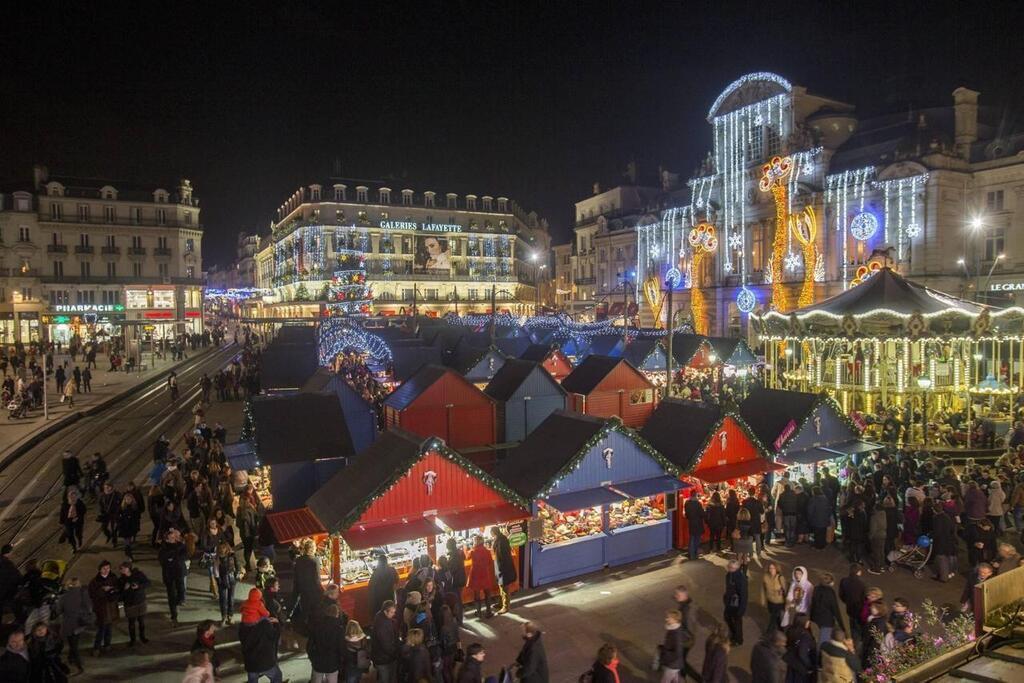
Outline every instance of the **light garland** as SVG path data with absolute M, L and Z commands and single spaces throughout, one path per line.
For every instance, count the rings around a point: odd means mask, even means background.
M 849 287 L 848 269 L 850 262 L 848 254 L 850 221 L 849 210 L 850 205 L 859 202 L 859 213 L 864 211 L 867 183 L 875 175 L 875 168 L 872 166 L 827 176 L 825 200 L 827 214 L 831 213 L 835 218 L 836 231 L 841 233 L 842 263 L 842 281 L 844 290 Z
M 887 245 L 889 241 L 890 202 L 895 200 L 896 238 L 897 257 L 899 261 L 904 261 L 904 249 L 909 247 L 910 240 L 919 236 L 922 231 L 921 227 L 917 222 L 918 185 L 925 186 L 929 178 L 929 174 L 925 173 L 913 176 L 879 181 L 874 182 L 874 187 L 883 189 L 886 221 L 885 230 Z
M 776 212 L 776 227 L 773 245 L 772 278 L 772 298 L 771 303 L 774 310 L 784 312 L 788 310 L 787 292 L 783 283 L 783 260 L 787 245 L 788 219 L 787 211 L 788 203 L 787 187 L 783 181 L 790 173 L 792 166 L 792 158 L 775 156 L 769 162 L 762 166 L 762 175 L 759 185 L 761 191 L 771 193 L 775 202 Z
M 715 227 L 706 223 L 702 223 L 690 231 L 688 239 L 694 253 L 692 261 L 694 273 L 692 277 L 697 277 L 703 260 L 716 251 L 718 244 Z M 694 284 L 691 287 L 691 310 L 695 332 L 701 335 L 706 335 L 708 328 L 705 306 L 705 296 L 698 285 Z
M 322 319 L 319 326 L 318 347 L 319 364 L 326 367 L 332 364 L 337 355 L 350 348 L 354 348 L 360 352 L 368 355 L 378 362 L 389 362 L 393 357 L 392 351 L 382 338 L 352 323 L 344 318 L 336 317 Z
M 816 248 L 817 222 L 815 212 L 811 206 L 805 207 L 801 216 L 790 216 L 790 232 L 802 246 L 802 252 L 804 267 L 804 281 L 798 299 L 798 308 L 803 308 L 812 304 L 814 300 L 815 269 L 817 264 L 817 257 Z

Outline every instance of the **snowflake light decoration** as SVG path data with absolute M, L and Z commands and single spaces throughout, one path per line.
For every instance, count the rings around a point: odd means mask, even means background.
M 907 236 L 912 239 L 920 236 L 922 232 L 922 229 L 920 225 L 916 223 L 911 223 L 904 228 L 904 231 Z
M 759 113 L 755 115 L 753 122 L 755 126 L 760 126 L 764 125 L 764 119 L 763 114 Z
M 737 232 L 732 232 L 729 237 L 729 246 L 734 249 L 739 249 L 742 245 L 742 236 Z
M 799 265 L 801 260 L 799 256 L 794 252 L 790 252 L 785 256 L 784 260 L 784 264 L 787 271 L 795 271 Z
M 723 268 L 724 272 L 728 274 L 733 272 L 733 265 L 731 262 L 728 262 L 724 263 Z
M 825 272 L 823 253 L 818 253 L 813 272 L 813 278 L 815 282 L 824 282 L 826 273 Z
M 756 307 L 756 298 L 752 291 L 746 287 L 743 287 L 737 295 L 736 302 L 739 310 L 744 313 L 750 313 Z

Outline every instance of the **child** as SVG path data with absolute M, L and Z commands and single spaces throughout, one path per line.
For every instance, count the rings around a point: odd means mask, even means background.
M 276 572 L 270 561 L 267 557 L 260 557 L 256 565 L 257 574 L 255 578 L 255 586 L 265 592 L 271 579 L 276 578 Z
M 214 683 L 214 675 L 208 651 L 203 650 L 198 650 L 191 653 L 188 667 L 182 680 L 182 683 Z
M 217 624 L 212 620 L 203 620 L 197 625 L 196 632 L 196 638 L 191 649 L 191 653 L 202 652 L 206 652 L 209 657 L 209 661 L 212 667 L 212 672 L 215 677 L 220 663 L 215 647 L 215 635 L 217 628 Z
M 264 603 L 262 591 L 257 588 L 252 588 L 249 593 L 248 598 L 241 604 L 240 608 L 241 620 L 243 624 L 253 624 L 261 620 L 271 616 Z
M 898 597 L 893 600 L 892 610 L 889 616 L 890 625 L 897 631 L 899 631 L 903 623 L 913 620 L 913 616 L 909 610 L 909 602 L 904 598 Z

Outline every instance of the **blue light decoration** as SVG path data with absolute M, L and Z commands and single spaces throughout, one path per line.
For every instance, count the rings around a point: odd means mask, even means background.
M 736 299 L 737 306 L 740 311 L 748 314 L 754 310 L 757 302 L 754 293 L 744 285 L 738 293 Z
M 392 353 L 386 342 L 377 335 L 368 332 L 357 325 L 343 318 L 328 318 L 321 321 L 319 328 L 318 353 L 319 366 L 330 366 L 336 357 L 340 354 L 351 349 L 369 356 L 378 363 L 389 362 L 392 358 Z
M 210 288 L 208 287 L 203 289 L 203 295 L 205 299 L 210 300 L 214 299 L 236 301 L 269 296 L 272 294 L 272 290 L 264 288 Z
M 682 276 L 680 270 L 676 267 L 672 267 L 666 272 L 665 279 L 666 284 L 675 290 L 682 281 Z
M 879 222 L 877 217 L 872 213 L 868 211 L 861 211 L 854 216 L 850 223 L 850 232 L 856 240 L 867 241 L 876 234 L 879 228 Z

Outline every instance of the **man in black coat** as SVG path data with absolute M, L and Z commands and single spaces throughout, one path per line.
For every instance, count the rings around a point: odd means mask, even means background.
M 515 665 L 516 669 L 516 679 L 525 683 L 549 683 L 549 676 L 548 665 L 541 632 L 534 623 L 527 621 L 522 626 L 523 645 L 516 659 Z
M 932 522 L 932 550 L 935 560 L 936 579 L 942 582 L 946 582 L 956 574 L 953 570 L 956 566 L 957 556 L 957 539 L 955 522 L 945 511 L 943 505 L 935 504 Z
M 748 584 L 746 575 L 737 561 L 733 560 L 728 563 L 728 571 L 725 578 L 724 609 L 724 619 L 729 629 L 731 643 L 735 646 L 743 644 L 743 636 L 742 619 L 746 611 L 748 599 Z
M 30 671 L 29 656 L 23 631 L 16 629 L 9 634 L 6 648 L 0 656 L 0 680 L 11 683 L 28 683 Z
M 377 674 L 377 682 L 382 683 L 398 683 L 398 662 L 401 652 L 398 627 L 395 621 L 396 607 L 393 601 L 388 600 L 383 603 L 382 608 L 375 616 L 372 623 L 372 637 L 370 641 L 370 656 Z
M 177 623 L 178 607 L 184 603 L 185 597 L 185 581 L 187 573 L 186 563 L 187 553 L 185 546 L 181 541 L 181 535 L 177 528 L 172 528 L 166 532 L 165 539 L 158 553 L 158 559 L 161 566 L 162 578 L 165 585 L 172 622 Z
M 696 489 L 692 491 L 691 496 L 686 502 L 684 506 L 684 513 L 687 520 L 689 536 L 688 549 L 688 558 L 692 560 L 699 558 L 701 540 L 704 530 L 704 510 L 698 498 L 698 493 Z
M 859 563 L 851 563 L 848 576 L 840 580 L 839 587 L 839 597 L 845 605 L 852 637 L 856 639 L 861 635 L 860 612 L 866 598 L 866 587 L 862 580 L 863 568 Z
M 502 533 L 496 525 L 490 529 L 493 541 L 492 547 L 498 572 L 498 582 L 501 599 L 501 606 L 497 614 L 507 613 L 509 609 L 509 601 L 508 588 L 517 580 L 517 572 L 511 546 L 507 536 Z
M 781 631 L 772 628 L 765 635 L 753 648 L 751 656 L 751 683 L 783 683 L 786 676 L 786 665 L 783 660 L 787 643 L 785 634 Z
M 784 487 L 782 492 L 779 496 L 778 505 L 779 511 L 782 515 L 786 547 L 791 547 L 796 544 L 797 536 L 797 527 L 800 508 L 800 499 L 787 482 Z
M 832 574 L 826 572 L 822 574 L 821 582 L 814 589 L 810 606 L 809 619 L 819 627 L 819 644 L 829 641 L 834 628 L 842 626 L 842 622 Z
M 753 540 L 755 554 L 764 552 L 765 544 L 764 534 L 762 532 L 762 522 L 765 512 L 764 506 L 754 490 L 752 488 L 750 494 L 743 502 L 741 506 L 749 511 L 751 518 L 751 532 Z
M 280 636 L 280 628 L 278 623 L 267 619 L 260 619 L 254 623 L 242 623 L 239 627 L 238 634 L 242 652 L 245 670 L 250 680 L 265 676 L 273 682 L 279 683 L 282 679 L 282 673 L 278 665 L 278 647 Z

